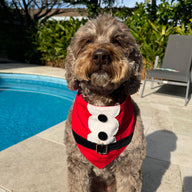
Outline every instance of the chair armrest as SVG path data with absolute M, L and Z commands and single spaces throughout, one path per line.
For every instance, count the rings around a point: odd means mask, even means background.
M 155 60 L 154 69 L 156 69 L 158 64 L 159 56 L 156 56 Z
M 190 77 L 191 79 L 190 79 L 192 83 L 192 67 L 191 66 L 190 74 L 191 76 Z

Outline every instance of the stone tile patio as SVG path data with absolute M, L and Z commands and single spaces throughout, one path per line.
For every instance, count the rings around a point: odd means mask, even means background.
M 183 87 L 169 87 L 166 85 L 160 88 L 159 85 L 154 89 L 150 89 L 150 83 L 147 84 L 144 94 L 144 98 L 140 98 L 140 92 L 132 96 L 138 104 L 140 108 L 145 129 L 145 133 L 147 142 L 147 156 L 143 164 L 144 176 L 144 180 L 142 192 L 192 192 L 192 104 L 192 99 L 185 108 L 184 103 Z M 42 132 L 20 143 L 0 152 L 0 192 L 5 192 L 9 191 L 18 192 L 67 192 L 66 170 L 67 170 L 65 155 L 65 147 L 63 143 L 63 137 L 65 125 L 63 122 Z M 64 78 L 64 70 L 62 69 L 41 66 L 22 64 L 0 64 L 0 72 L 23 73 L 37 74 L 54 76 Z

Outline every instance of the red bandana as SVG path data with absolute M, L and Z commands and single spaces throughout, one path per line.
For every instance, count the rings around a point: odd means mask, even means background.
M 72 130 L 77 134 L 83 138 L 93 143 L 97 144 L 101 144 L 108 145 L 114 143 L 123 139 L 127 137 L 134 132 L 135 120 L 133 105 L 129 95 L 124 102 L 120 105 L 114 106 L 96 106 L 89 104 L 83 99 L 82 95 L 78 92 L 75 100 L 73 108 L 71 124 L 72 126 Z M 94 150 L 85 147 L 77 143 L 77 145 L 82 154 L 94 165 L 100 169 L 104 168 L 106 166 L 110 163 L 122 153 L 126 146 L 116 150 L 112 150 L 105 154 L 99 154 Z

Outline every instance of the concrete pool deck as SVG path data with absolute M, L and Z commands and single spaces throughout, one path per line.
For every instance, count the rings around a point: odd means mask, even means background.
M 140 91 L 131 97 L 139 104 L 144 125 L 147 144 L 147 156 L 143 164 L 144 176 L 144 180 L 142 192 L 192 192 L 192 98 L 189 102 L 187 106 L 184 106 L 184 91 L 183 87 L 176 87 L 167 85 L 150 89 L 150 83 L 147 83 L 144 94 L 144 98 L 140 98 Z M 0 192 L 5 192 L 9 191 L 16 192 L 67 192 L 67 180 L 66 175 L 67 167 L 66 163 L 65 146 L 63 143 L 63 137 L 65 124 L 63 122 L 15 145 L 0 152 Z M 0 64 L 0 72 L 9 73 L 20 73 L 35 74 L 59 77 L 64 78 L 65 69 L 54 68 L 36 65 L 20 64 L 7 64 Z

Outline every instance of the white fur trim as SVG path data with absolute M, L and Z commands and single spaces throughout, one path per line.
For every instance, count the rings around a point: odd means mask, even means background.
M 112 106 L 102 107 L 95 106 L 88 104 L 87 106 L 88 110 L 92 115 L 89 117 L 88 122 L 88 126 L 91 132 L 92 133 L 88 134 L 87 139 L 88 140 L 95 143 L 100 144 L 108 144 L 116 142 L 115 134 L 118 132 L 119 127 L 119 123 L 115 117 L 119 115 L 120 111 L 120 105 L 116 106 Z M 103 122 L 98 119 L 99 114 L 100 115 L 102 115 L 106 116 L 107 120 L 106 122 Z M 100 133 L 102 132 L 107 135 L 107 139 L 100 139 L 99 137 L 99 133 Z

